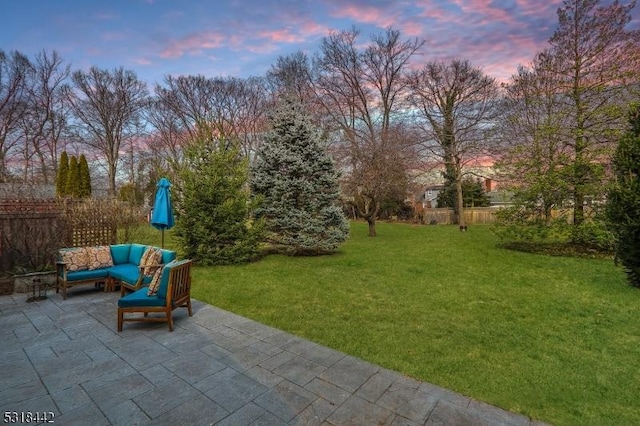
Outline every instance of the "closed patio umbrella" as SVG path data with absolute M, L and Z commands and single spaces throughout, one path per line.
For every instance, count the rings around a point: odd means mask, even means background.
M 150 224 L 162 232 L 162 248 L 164 248 L 164 231 L 173 227 L 175 223 L 174 219 L 170 191 L 171 184 L 168 179 L 162 177 L 157 184 L 157 188 L 154 205 L 151 217 Z

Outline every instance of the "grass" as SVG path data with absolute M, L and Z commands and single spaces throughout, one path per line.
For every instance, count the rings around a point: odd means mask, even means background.
M 249 265 L 194 268 L 193 297 L 400 372 L 531 417 L 556 424 L 640 424 L 640 404 L 637 394 L 640 372 L 636 365 L 640 356 L 640 291 L 627 285 L 625 276 L 610 260 L 555 257 L 503 250 L 488 227 L 477 226 L 462 234 L 453 226 L 417 226 L 379 223 L 377 238 L 366 237 L 366 225 L 354 222 L 350 239 L 336 255 L 306 258 L 272 255 Z

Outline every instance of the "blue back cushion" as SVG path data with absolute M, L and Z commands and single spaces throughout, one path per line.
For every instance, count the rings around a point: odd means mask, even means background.
M 118 244 L 110 246 L 111 254 L 113 261 L 115 265 L 121 264 L 128 263 L 130 252 L 131 244 Z
M 157 297 L 164 299 L 167 295 L 169 278 L 171 269 L 184 263 L 189 262 L 188 258 L 180 261 L 173 261 L 167 264 L 163 269 L 162 275 L 157 294 Z
M 176 253 L 177 252 L 163 249 L 161 250 L 162 254 L 162 258 L 161 262 L 162 264 L 166 264 L 176 259 Z
M 167 295 L 170 272 L 171 268 L 175 263 L 172 262 L 165 265 L 162 270 L 162 274 L 157 293 L 156 292 L 156 297 L 163 299 L 165 299 Z
M 131 245 L 128 262 L 137 265 L 139 265 L 144 252 L 147 248 L 147 246 L 139 244 L 131 244 Z

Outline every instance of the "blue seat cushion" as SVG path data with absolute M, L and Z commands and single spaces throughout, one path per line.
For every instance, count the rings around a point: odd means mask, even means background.
M 118 300 L 118 307 L 143 307 L 166 306 L 166 299 L 155 296 L 147 296 L 147 288 L 142 288 L 123 297 Z
M 127 263 L 112 266 L 107 269 L 109 276 L 117 280 L 125 282 L 131 284 L 135 284 L 138 279 L 140 271 L 139 267 L 133 264 Z
M 129 259 L 131 244 L 119 244 L 110 246 L 111 254 L 113 261 L 115 265 L 121 264 L 128 263 Z
M 103 269 L 87 270 L 68 272 L 67 275 L 67 281 L 71 282 L 74 281 L 86 280 L 95 279 L 97 280 L 102 278 L 106 279 L 109 275 L 108 273 L 108 269 Z

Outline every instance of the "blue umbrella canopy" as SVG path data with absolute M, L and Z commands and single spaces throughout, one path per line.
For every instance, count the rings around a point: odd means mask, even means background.
M 162 231 L 162 247 L 164 244 L 164 230 L 172 228 L 175 225 L 170 192 L 171 184 L 168 179 L 162 177 L 157 184 L 157 189 L 155 197 L 154 205 L 151 217 L 150 224 L 156 228 Z

